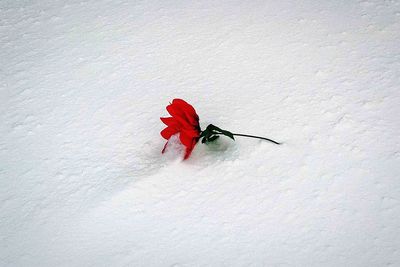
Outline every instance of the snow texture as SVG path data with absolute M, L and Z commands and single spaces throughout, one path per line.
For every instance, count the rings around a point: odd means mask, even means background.
M 63 1 L 59 0 L 25 1 L 2 0 L 0 7 L 0 266 L 390 266 L 400 265 L 400 0 L 280 1 L 163 1 L 93 0 Z M 282 146 L 252 139 L 238 138 L 236 143 L 224 137 L 216 144 L 209 146 L 198 144 L 189 160 L 182 162 L 182 148 L 175 142 L 164 156 L 160 152 L 165 142 L 158 133 L 164 128 L 158 117 L 167 115 L 164 107 L 175 97 L 184 98 L 196 108 L 204 128 L 209 122 L 231 131 L 264 136 L 283 142 Z

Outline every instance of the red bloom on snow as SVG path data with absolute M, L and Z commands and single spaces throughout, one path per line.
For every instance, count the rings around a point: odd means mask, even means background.
M 160 133 L 163 138 L 169 140 L 172 135 L 179 133 L 179 138 L 181 142 L 186 148 L 184 159 L 187 159 L 190 155 L 200 137 L 201 131 L 199 123 L 199 117 L 193 107 L 182 99 L 174 99 L 171 104 L 166 107 L 167 111 L 173 117 L 160 118 L 161 120 L 167 127 Z M 163 154 L 168 143 L 168 140 L 162 151 Z
M 249 137 L 268 141 L 278 145 L 282 144 L 271 139 L 259 136 L 235 133 L 222 129 L 211 124 L 209 124 L 203 132 L 201 129 L 199 123 L 199 118 L 193 106 L 181 99 L 174 99 L 166 108 L 169 113 L 172 117 L 160 118 L 163 123 L 168 127 L 161 131 L 161 136 L 166 139 L 169 140 L 172 135 L 179 133 L 179 137 L 181 142 L 186 148 L 184 159 L 188 158 L 197 142 L 202 139 L 201 143 L 207 144 L 211 143 L 218 139 L 221 134 L 235 140 L 234 136 Z M 168 142 L 167 141 L 162 151 L 163 154 L 168 143 Z

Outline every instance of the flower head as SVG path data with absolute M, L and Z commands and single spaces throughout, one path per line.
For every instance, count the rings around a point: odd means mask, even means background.
M 199 123 L 199 117 L 193 107 L 185 101 L 181 99 L 174 99 L 171 104 L 166 107 L 168 113 L 173 117 L 160 118 L 163 123 L 168 126 L 160 133 L 164 139 L 169 140 L 172 135 L 179 133 L 179 138 L 181 142 L 186 148 L 184 159 L 188 158 L 199 139 L 201 131 Z M 168 143 L 168 140 L 162 151 L 163 154 Z

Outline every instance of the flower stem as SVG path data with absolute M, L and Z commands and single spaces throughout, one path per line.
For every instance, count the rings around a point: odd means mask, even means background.
M 260 139 L 268 141 L 274 143 L 278 145 L 281 145 L 282 143 L 277 142 L 271 139 L 263 137 L 250 135 L 243 134 L 232 133 L 234 136 L 238 136 L 247 137 Z

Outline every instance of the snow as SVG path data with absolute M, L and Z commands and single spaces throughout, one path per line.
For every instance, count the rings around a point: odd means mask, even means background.
M 0 3 L 0 266 L 371 266 L 400 265 L 400 1 L 129 1 L 125 0 L 33 1 L 6 1 Z M 196 108 L 203 128 L 210 123 L 231 131 L 264 136 L 283 142 L 283 146 L 241 137 L 234 142 L 226 138 L 211 146 L 198 144 L 189 160 L 181 162 L 182 150 L 175 142 L 164 156 L 160 152 L 165 142 L 158 133 L 164 128 L 158 117 L 167 115 L 164 107 L 175 97 L 184 98 Z

